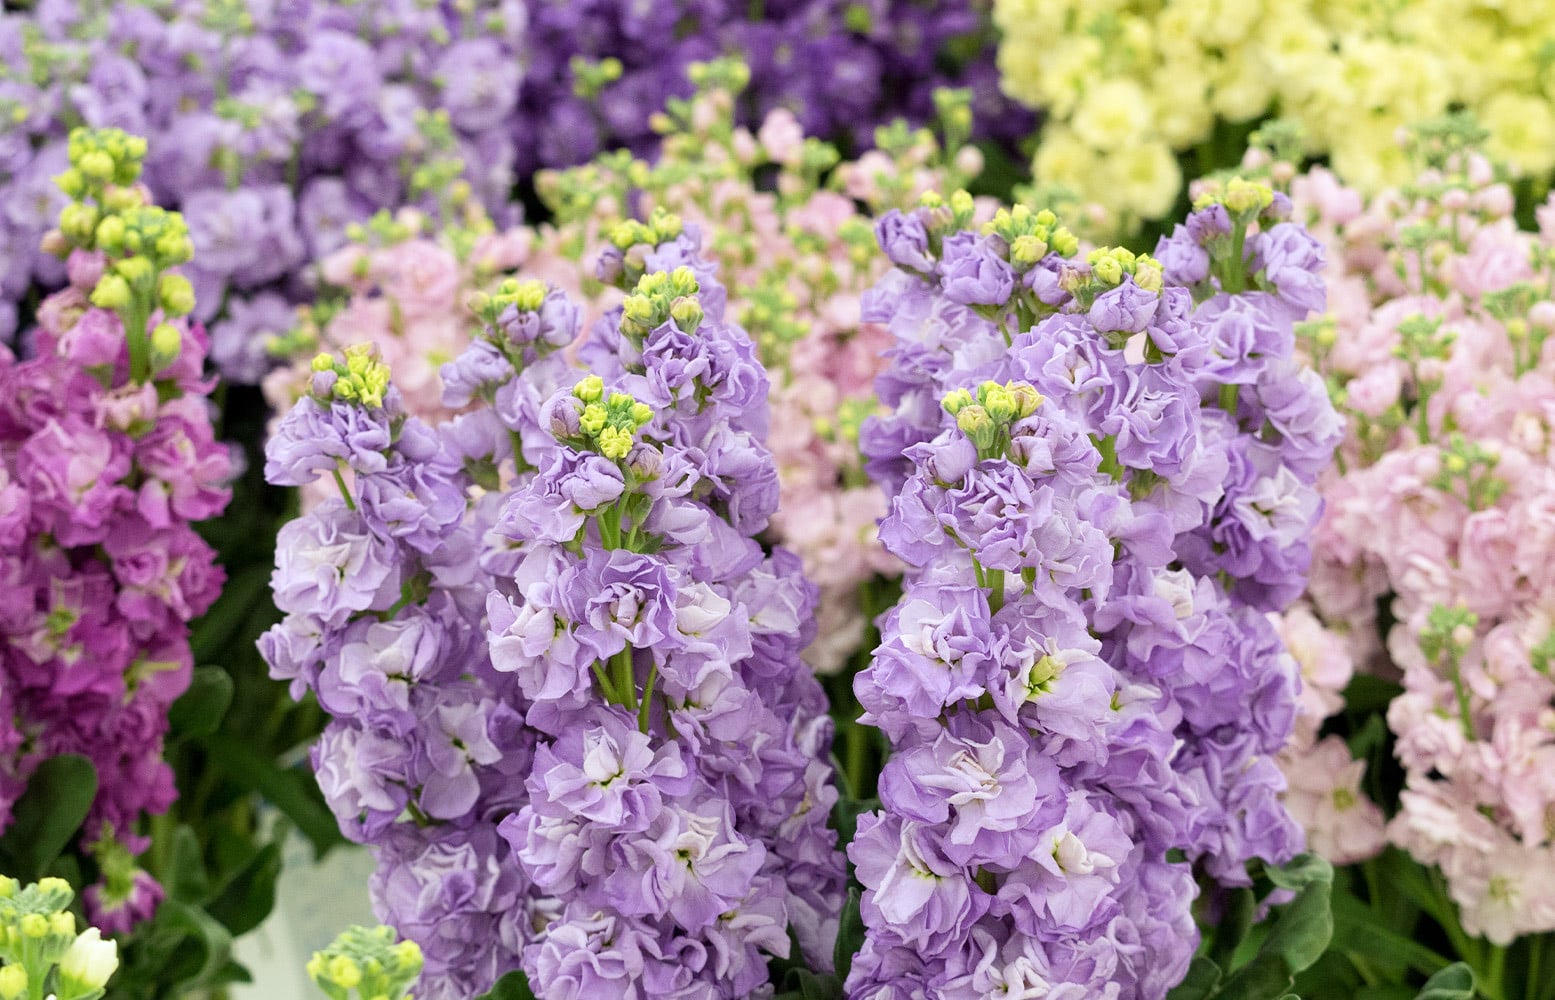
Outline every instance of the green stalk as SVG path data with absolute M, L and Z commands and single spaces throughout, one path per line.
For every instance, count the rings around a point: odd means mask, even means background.
M 636 686 L 633 671 L 633 647 L 627 645 L 613 657 L 613 672 L 618 704 L 633 710 L 638 709 Z
M 997 569 L 987 572 L 990 584 L 990 591 L 989 602 L 991 613 L 997 614 L 1005 603 L 1006 573 L 1002 570 Z
M 1234 417 L 1236 416 L 1239 402 L 1239 385 L 1230 383 L 1219 386 L 1219 406 Z
M 1489 949 L 1488 962 L 1484 977 L 1486 981 L 1482 986 L 1482 991 L 1492 998 L 1501 998 L 1505 996 L 1505 977 L 1508 948 L 1491 945 Z
M 601 661 L 596 660 L 592 667 L 596 680 L 605 698 L 607 704 L 615 704 L 618 700 L 615 695 L 613 687 Z
M 1246 288 L 1246 265 L 1244 259 L 1247 224 L 1245 220 L 1239 220 L 1235 223 L 1232 238 L 1232 249 L 1227 261 L 1228 273 L 1222 275 L 1223 290 L 1230 294 L 1238 294 Z
M 1461 723 L 1466 737 L 1472 741 L 1475 737 L 1469 693 L 1462 679 L 1459 661 L 1457 657 L 1452 658 L 1452 681 L 1455 692 L 1459 710 Z
M 130 380 L 135 383 L 145 383 L 150 377 L 150 341 L 145 328 L 149 317 L 143 313 L 139 299 L 135 298 L 122 315 L 130 363 Z
M 331 471 L 336 482 L 340 492 L 349 510 L 355 511 L 357 507 L 351 494 L 345 482 L 340 470 L 338 466 Z
M 658 668 L 656 663 L 651 665 L 650 670 L 644 688 L 638 715 L 639 731 L 648 735 L 650 722 L 649 718 L 654 690 L 658 676 Z

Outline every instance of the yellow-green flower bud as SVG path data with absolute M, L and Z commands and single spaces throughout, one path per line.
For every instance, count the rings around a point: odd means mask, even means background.
M 1011 244 L 1010 255 L 1011 263 L 1018 268 L 1027 269 L 1039 262 L 1048 252 L 1048 244 L 1040 238 L 1030 234 L 1025 234 L 1017 237 Z
M 133 284 L 144 286 L 150 280 L 154 273 L 154 269 L 150 261 L 143 257 L 133 256 L 123 259 L 114 265 L 114 271 Z M 131 237 L 137 235 L 132 231 L 126 233 L 125 245 L 127 250 Z
M 164 312 L 171 317 L 177 317 L 187 315 L 194 309 L 195 297 L 191 282 L 182 275 L 167 273 L 160 278 L 158 290 L 159 301 Z
M 975 404 L 963 408 L 956 415 L 957 426 L 972 442 L 980 452 L 992 447 L 998 434 L 998 426 L 983 407 Z
M 29 983 L 28 975 L 25 967 L 18 964 L 9 964 L 0 969 L 0 1000 L 22 1000 L 27 996 Z
M 114 159 L 106 153 L 101 151 L 93 151 L 84 154 L 75 160 L 75 167 L 84 178 L 96 181 L 106 181 L 114 175 Z
M 579 418 L 579 425 L 585 434 L 592 435 L 598 435 L 606 425 L 608 414 L 605 406 L 597 402 L 590 402 L 584 409 Z
M 985 382 L 979 389 L 979 396 L 982 406 L 989 418 L 997 424 L 1007 424 L 1018 415 L 1019 404 L 1011 393 L 1003 386 L 993 382 Z
M 638 402 L 632 402 L 629 412 L 631 418 L 637 426 L 641 427 L 651 421 L 653 414 L 652 408 L 646 404 Z
M 53 179 L 56 186 L 69 198 L 73 200 L 80 199 L 85 191 L 85 179 L 78 170 L 71 168 L 57 175 Z
M 128 282 L 120 275 L 111 273 L 102 275 L 89 298 L 92 304 L 104 309 L 117 310 L 126 308 L 133 298 Z
M 413 941 L 407 940 L 396 945 L 391 953 L 403 972 L 409 973 L 413 970 L 419 971 L 424 966 L 424 959 L 422 951 L 417 943 Z
M 328 978 L 336 984 L 347 989 L 355 988 L 362 981 L 362 971 L 359 965 L 350 957 L 341 955 L 330 960 L 327 967 Z
M 99 215 L 98 211 L 94 206 L 83 203 L 75 202 L 67 205 L 61 210 L 59 223 L 61 231 L 75 243 L 86 243 L 92 235 L 97 224 Z
M 704 311 L 698 299 L 693 297 L 683 297 L 676 300 L 669 311 L 671 316 L 682 331 L 688 333 L 694 333 L 704 318 Z
M 1022 419 L 1036 412 L 1044 398 L 1036 388 L 1028 383 L 1022 382 L 1010 382 L 1006 388 L 1017 403 L 1017 414 L 1016 419 Z
M 182 350 L 182 333 L 177 327 L 169 323 L 160 323 L 152 330 L 150 340 L 152 373 L 159 372 L 177 359 Z
M 1151 258 L 1141 257 L 1136 263 L 1134 274 L 1135 283 L 1144 290 L 1155 293 L 1160 293 L 1164 285 L 1164 276 L 1161 266 Z
M 32 939 L 42 939 L 48 936 L 50 928 L 47 918 L 40 914 L 34 913 L 27 913 L 20 920 L 20 931 L 24 937 Z
M 598 432 L 599 453 L 608 459 L 619 460 L 625 457 L 630 452 L 633 442 L 633 435 L 627 429 L 607 426 Z
M 965 407 L 973 404 L 973 397 L 967 389 L 958 389 L 948 394 L 942 402 L 942 406 L 950 415 L 955 416 Z
M 158 238 L 155 247 L 156 253 L 165 265 L 174 266 L 188 262 L 193 256 L 193 248 L 192 241 L 185 232 L 168 232 Z
M 105 207 L 111 212 L 123 212 L 144 205 L 146 198 L 140 189 L 133 187 L 110 188 L 105 194 L 103 199 Z
M 97 246 L 109 252 L 117 252 L 122 246 L 125 229 L 123 218 L 117 215 L 109 215 L 97 224 L 95 234 L 95 242 Z
M 582 379 L 574 386 L 573 395 L 577 398 L 587 403 L 597 402 L 603 394 L 603 379 L 596 375 L 591 375 Z
M 1095 261 L 1092 265 L 1093 274 L 1099 280 L 1110 285 L 1116 285 L 1121 282 L 1123 275 L 1123 267 L 1116 257 L 1104 256 Z
M 1265 183 L 1249 181 L 1239 177 L 1234 177 L 1226 185 L 1224 197 L 1226 207 L 1234 213 L 1242 214 L 1260 211 L 1272 204 L 1273 196 L 1272 188 Z

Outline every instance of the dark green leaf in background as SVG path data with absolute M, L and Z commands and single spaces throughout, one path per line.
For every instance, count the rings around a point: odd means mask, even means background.
M 96 795 L 98 781 L 95 769 L 89 760 L 79 755 L 62 755 L 42 761 L 34 771 L 23 794 L 13 807 L 13 821 L 0 842 L 0 866 L 4 873 L 25 882 L 35 881 L 44 875 L 77 834 Z

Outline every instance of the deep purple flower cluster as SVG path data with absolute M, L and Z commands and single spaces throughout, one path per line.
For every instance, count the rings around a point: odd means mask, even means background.
M 344 243 L 346 225 L 448 185 L 460 170 L 493 211 L 506 205 L 514 179 L 515 146 L 528 140 L 518 114 L 525 7 L 515 0 L 474 4 L 474 9 L 401 0 L 360 4 L 321 2 L 175 2 L 163 4 L 84 4 L 71 0 L 43 0 L 27 10 L 0 13 L 0 184 L 0 340 L 10 340 L 17 303 L 31 284 L 53 287 L 64 281 L 57 259 L 35 253 L 39 237 L 59 206 L 49 178 L 65 165 L 66 130 L 74 123 L 122 128 L 152 140 L 145 180 L 161 203 L 182 209 L 200 256 L 188 272 L 198 291 L 198 319 L 228 318 L 212 327 L 214 360 L 230 378 L 255 382 L 267 367 L 264 333 L 285 333 L 294 321 L 287 301 L 303 293 L 304 266 Z
M 648 4 L 607 0 L 536 0 L 528 5 L 528 70 L 520 98 L 519 164 L 521 171 L 578 164 L 605 150 L 622 145 L 646 154 L 658 144 L 646 109 L 660 109 L 670 97 L 689 97 L 688 65 L 724 55 L 739 55 L 752 70 L 741 119 L 756 124 L 778 106 L 793 110 L 807 135 L 846 141 L 859 148 L 873 145 L 873 128 L 903 116 L 919 124 L 934 117 L 933 89 L 945 86 L 971 87 L 979 133 L 1013 140 L 1031 133 L 1034 118 L 1001 95 L 993 52 L 995 37 L 985 11 L 963 0 L 767 0 L 754 6 L 746 0 L 677 0 Z M 591 94 L 571 68 L 574 59 L 619 61 L 620 76 Z
M 1321 300 L 1320 255 L 1302 229 L 1278 222 L 1271 200 L 1244 206 L 1240 190 L 1195 215 L 1231 210 L 1224 242 L 1195 243 L 1211 257 L 1192 290 L 1150 257 L 1103 249 L 1075 262 L 1075 241 L 1047 212 L 1005 211 L 973 232 L 970 199 L 959 197 L 882 220 L 879 241 L 898 267 L 872 293 L 865 310 L 896 333 L 894 365 L 878 386 L 894 413 L 865 427 L 863 446 L 894 501 L 880 538 L 911 567 L 904 597 L 882 620 L 882 643 L 855 685 L 867 721 L 883 729 L 896 749 L 881 778 L 882 811 L 862 819 L 850 853 L 863 883 L 867 940 L 849 983 L 850 998 L 1020 995 L 1161 999 L 1182 977 L 1195 949 L 1195 871 L 1222 885 L 1247 884 L 1247 860 L 1288 861 L 1302 837 L 1278 799 L 1284 782 L 1271 756 L 1284 745 L 1293 724 L 1298 675 L 1265 615 L 1301 592 L 1318 504 L 1312 485 L 1341 428 L 1321 386 L 1291 359 L 1294 322 Z
M 88 155 L 119 181 L 110 209 L 100 182 L 90 198 L 77 191 L 64 219 L 101 219 L 101 227 L 140 228 L 142 223 L 164 224 L 161 262 L 154 252 L 130 255 L 93 237 L 91 225 L 51 233 L 51 244 L 68 255 L 69 286 L 45 299 L 38 310 L 33 356 L 20 362 L 0 346 L 0 830 L 10 825 L 15 800 L 40 761 L 62 754 L 83 754 L 97 768 L 98 792 L 78 841 L 92 855 L 103 879 L 84 893 L 91 922 L 117 933 L 149 917 L 162 897 L 161 888 L 131 860 L 149 845 L 141 819 L 166 810 L 176 796 L 171 770 L 161 758 L 169 707 L 188 686 L 193 668 L 187 626 L 215 600 L 225 577 L 192 524 L 218 515 L 228 503 L 229 452 L 213 435 L 203 369 L 208 342 L 202 328 L 182 318 L 187 281 L 158 271 L 188 248 L 175 217 L 144 205 L 144 192 L 131 187 L 144 145 L 119 133 L 95 135 L 78 132 L 71 139 L 72 160 Z M 164 299 L 154 311 L 132 301 L 103 309 L 102 288 L 117 282 L 120 269 L 150 277 L 142 285 Z
M 553 287 L 513 280 L 475 304 L 487 332 L 443 371 L 449 407 L 474 407 L 436 429 L 402 413 L 384 367 L 366 350 L 316 362 L 313 385 L 267 446 L 266 478 L 287 485 L 335 474 L 344 493 L 282 529 L 273 591 L 287 618 L 260 643 L 274 674 L 315 693 L 334 718 L 313 756 L 320 783 L 347 836 L 375 847 L 379 867 L 371 885 L 380 917 L 423 948 L 427 965 L 419 995 L 460 1000 L 486 988 L 506 969 L 523 967 L 538 995 L 554 998 L 744 998 L 767 981 L 767 959 L 788 954 L 791 932 L 816 966 L 826 964 L 840 909 L 843 864 L 827 822 L 834 799 L 824 695 L 798 656 L 813 634 L 815 592 L 789 552 L 765 553 L 756 539 L 777 503 L 776 467 L 765 447 L 767 379 L 747 336 L 722 318 L 723 293 L 696 254 L 696 234 L 657 217 L 647 243 L 611 253 L 600 273 L 632 291 L 579 348 L 594 373 L 585 377 L 558 348 L 573 342 L 581 314 Z

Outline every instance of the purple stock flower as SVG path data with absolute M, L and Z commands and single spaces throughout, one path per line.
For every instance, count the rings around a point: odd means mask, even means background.
M 1009 263 L 996 252 L 989 237 L 976 236 L 968 232 L 957 232 L 944 241 L 939 270 L 942 292 L 950 301 L 967 306 L 999 306 L 1007 302 L 1015 284 L 1015 274 Z

